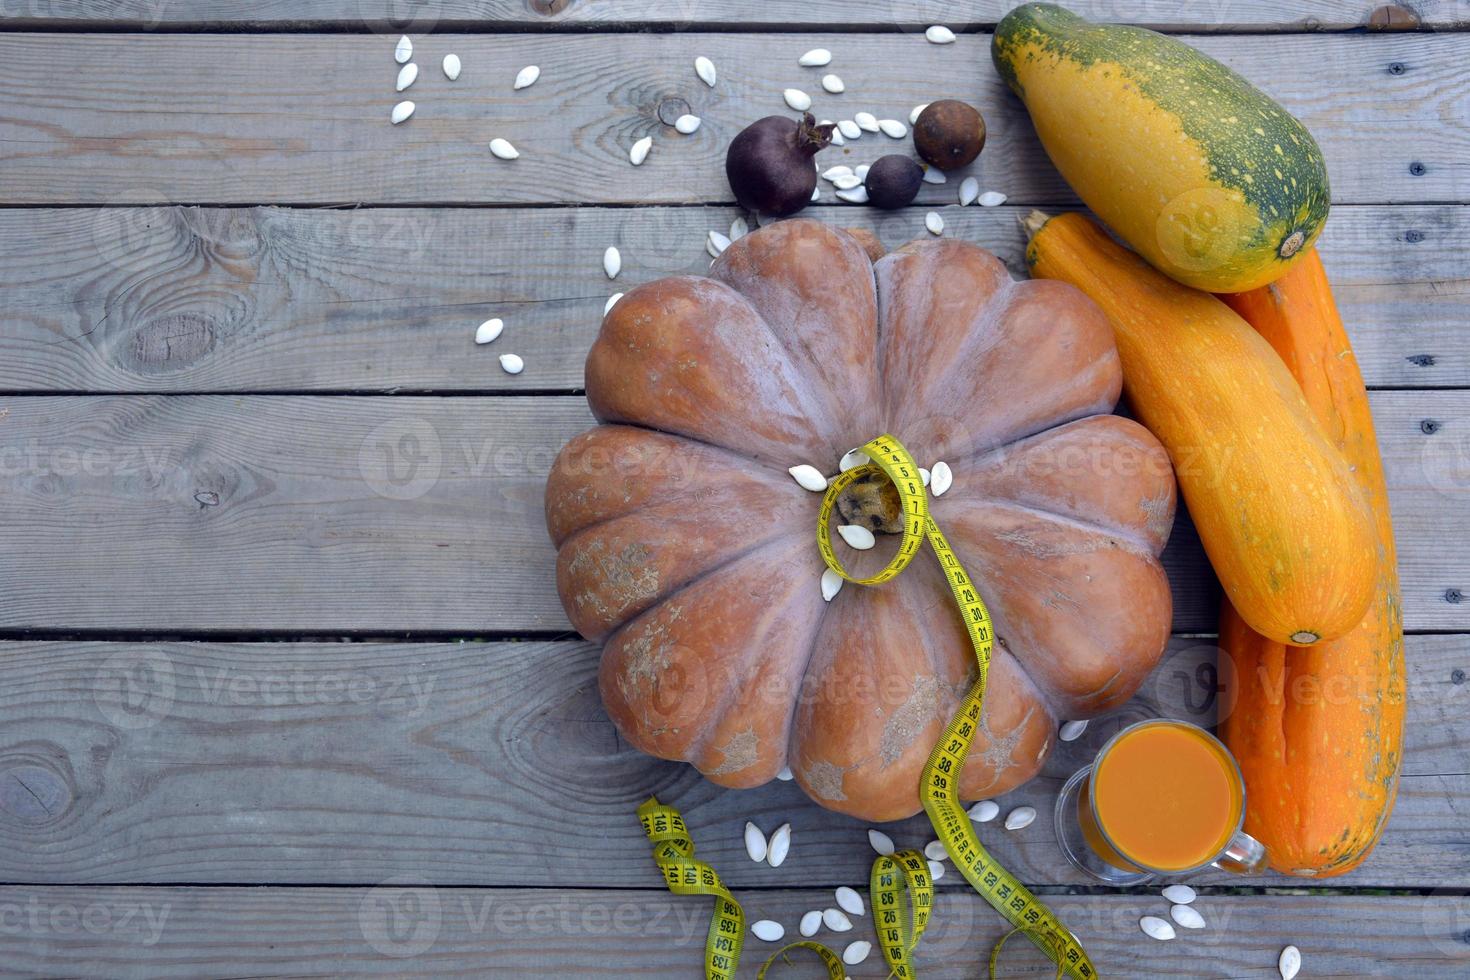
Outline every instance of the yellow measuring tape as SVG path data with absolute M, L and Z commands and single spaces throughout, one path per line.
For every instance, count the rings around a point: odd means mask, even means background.
M 829 484 L 819 513 L 817 540 L 825 565 L 845 580 L 868 587 L 892 580 L 907 567 L 927 539 L 936 554 L 962 616 L 976 655 L 978 678 L 940 738 L 922 772 L 919 790 L 924 809 L 955 865 L 978 893 L 1057 964 L 1058 971 L 1080 980 L 1096 980 L 1097 973 L 1078 940 L 1045 905 L 985 851 L 959 798 L 959 777 L 979 725 L 993 649 L 993 627 L 985 604 L 928 511 L 928 499 L 919 467 L 898 439 L 886 434 L 860 448 L 870 461 L 842 473 Z M 744 926 L 743 911 L 710 867 L 693 859 L 693 845 L 677 812 L 652 799 L 638 810 L 669 888 L 677 894 L 713 894 L 717 899 L 706 948 L 706 972 L 709 980 L 730 980 L 738 963 Z M 894 978 L 915 978 L 912 956 L 932 911 L 933 887 L 923 854 L 905 851 L 875 860 L 870 881 L 870 896 L 880 948 Z M 896 553 L 885 568 L 867 579 L 849 574 L 833 551 L 831 517 L 840 494 L 855 481 L 881 472 L 897 489 L 903 512 L 903 535 Z M 762 978 L 776 957 L 797 946 L 818 952 L 835 980 L 844 976 L 840 958 L 819 943 L 801 941 L 775 953 L 759 971 Z

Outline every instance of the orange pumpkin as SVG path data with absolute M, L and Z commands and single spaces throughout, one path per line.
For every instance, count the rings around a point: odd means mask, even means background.
M 919 769 L 973 679 L 974 656 L 943 576 L 929 555 L 882 588 L 846 587 L 826 603 L 814 533 L 821 495 L 801 488 L 786 471 L 803 463 L 834 474 L 843 453 L 886 431 L 898 437 L 924 466 L 947 462 L 953 487 L 933 500 L 931 511 L 990 605 L 998 638 L 982 725 L 960 787 L 968 799 L 1005 792 L 1035 775 L 1049 754 L 1059 720 L 1091 717 L 1126 702 L 1161 656 L 1171 625 L 1171 594 L 1158 557 L 1173 524 L 1176 485 L 1164 450 L 1143 427 L 1111 414 L 1122 386 L 1109 322 L 1092 302 L 1065 283 L 1014 282 L 994 255 L 953 239 L 913 243 L 873 263 L 853 236 L 812 221 L 793 219 L 737 240 L 703 277 L 673 277 L 634 288 L 607 314 L 586 365 L 587 398 L 601 425 L 571 441 L 554 465 L 545 498 L 549 530 L 558 548 L 558 586 L 568 616 L 584 637 L 604 643 L 599 683 L 606 708 L 624 737 L 646 753 L 690 762 L 722 786 L 756 787 L 789 768 L 805 791 L 823 806 L 875 821 L 917 813 Z M 837 545 L 852 572 L 875 572 L 896 548 L 896 496 L 875 483 L 852 487 L 838 504 L 844 521 L 877 531 L 878 546 L 862 553 Z

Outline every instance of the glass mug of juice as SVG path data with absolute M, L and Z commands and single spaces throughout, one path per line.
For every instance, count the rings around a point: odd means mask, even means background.
M 1109 884 L 1140 884 L 1158 876 L 1180 876 L 1212 867 L 1243 874 L 1259 873 L 1266 865 L 1266 848 L 1241 830 L 1245 811 L 1245 787 L 1239 768 L 1225 746 L 1205 730 L 1185 722 L 1158 719 L 1141 722 L 1119 731 L 1102 749 L 1093 763 L 1071 776 L 1058 799 L 1054 821 L 1063 852 L 1074 866 Z

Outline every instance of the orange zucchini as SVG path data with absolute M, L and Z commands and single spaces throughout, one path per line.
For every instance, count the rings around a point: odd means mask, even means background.
M 1291 875 L 1323 877 L 1345 873 L 1363 862 L 1379 839 L 1395 801 L 1402 754 L 1406 680 L 1396 553 L 1384 474 L 1364 384 L 1315 248 L 1275 284 L 1249 292 L 1221 297 L 1271 344 L 1297 379 L 1315 419 L 1348 462 L 1376 517 L 1377 589 L 1364 621 L 1341 637 L 1306 648 L 1289 647 L 1256 634 L 1227 602 L 1223 608 L 1220 629 L 1226 691 L 1222 701 L 1221 735 L 1238 760 L 1247 784 L 1247 831 L 1267 845 L 1273 869 Z

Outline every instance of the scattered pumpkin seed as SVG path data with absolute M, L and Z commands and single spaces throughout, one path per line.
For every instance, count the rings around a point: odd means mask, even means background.
M 832 94 L 842 94 L 845 90 L 845 85 L 840 77 L 835 74 L 828 74 L 823 76 L 821 83 L 824 90 Z
M 970 176 L 965 178 L 962 182 L 959 193 L 959 202 L 961 206 L 969 206 L 977 201 L 980 193 L 977 177 Z
M 978 199 L 980 205 L 984 207 L 994 207 L 1005 203 L 1007 196 L 1003 193 L 992 191 L 982 193 Z
M 447 78 L 452 81 L 457 80 L 461 73 L 462 65 L 460 58 L 456 54 L 450 53 L 443 58 L 442 65 L 442 69 Z
M 790 823 L 785 823 L 778 828 L 770 838 L 767 859 L 768 864 L 773 868 L 777 868 L 784 862 L 788 855 L 791 843 L 792 829 Z
M 801 936 L 808 937 L 814 936 L 822 923 L 822 910 L 810 910 L 803 915 L 799 924 L 798 930 Z
M 616 279 L 621 270 L 621 258 L 619 250 L 616 247 L 610 246 L 605 249 L 603 260 L 603 267 L 605 272 L 609 279 Z
M 846 140 L 840 131 L 834 129 L 831 134 L 831 145 L 838 146 L 845 146 Z
M 844 454 L 839 461 L 839 468 L 840 472 L 845 472 L 858 466 L 866 464 L 870 461 L 869 457 L 864 453 L 857 449 L 853 449 Z
M 839 165 L 828 169 L 821 174 L 822 179 L 829 181 L 834 181 L 839 177 L 852 175 L 853 171 L 851 167 L 844 165 Z
M 1033 806 L 1022 806 L 1014 809 L 1007 815 L 1004 824 L 1006 829 L 1014 831 L 1026 828 L 1036 819 L 1037 812 Z
M 930 166 L 925 166 L 922 181 L 930 184 L 941 185 L 947 183 L 947 177 L 943 172 L 936 167 Z
M 928 103 L 915 106 L 911 111 L 909 118 L 909 123 L 912 125 L 916 124 L 919 117 L 929 104 Z
M 924 853 L 927 859 L 939 861 L 945 861 L 948 857 L 948 853 L 943 841 L 935 839 L 924 846 Z
M 932 881 L 937 881 L 943 877 L 945 873 L 945 866 L 941 863 L 932 859 L 927 861 L 928 870 Z
M 807 67 L 820 67 L 828 65 L 832 59 L 832 55 L 829 50 L 822 48 L 817 48 L 805 52 L 798 60 L 799 65 Z
M 825 476 L 815 467 L 808 464 L 800 464 L 787 469 L 790 474 L 800 486 L 807 490 L 815 492 L 824 492 L 827 488 L 828 482 Z
M 749 232 L 749 228 L 747 220 L 742 216 L 737 216 L 731 223 L 728 236 L 732 242 L 737 241 Z
M 491 343 L 500 336 L 503 330 L 503 321 L 497 317 L 484 322 L 478 327 L 475 337 L 475 343 L 481 345 Z
M 1196 892 L 1192 887 L 1181 884 L 1174 884 L 1163 889 L 1162 896 L 1173 904 L 1188 905 L 1194 902 L 1197 896 Z
M 396 92 L 402 92 L 412 85 L 416 81 L 419 70 L 416 63 L 410 63 L 403 66 L 400 70 L 397 77 L 395 88 Z
M 797 112 L 805 112 L 811 108 L 812 101 L 809 95 L 801 90 L 793 88 L 784 89 L 783 97 L 788 106 Z
M 1075 740 L 1083 734 L 1088 726 L 1088 720 L 1070 720 L 1065 722 L 1060 726 L 1059 733 L 1059 739 L 1064 742 L 1070 742 Z
M 856 113 L 854 117 L 854 121 L 859 128 L 864 131 L 874 133 L 880 132 L 879 122 L 873 114 L 864 111 Z
M 840 190 L 836 192 L 836 196 L 842 200 L 849 203 L 860 204 L 866 204 L 869 200 L 868 192 L 866 187 L 856 187 L 849 190 Z
M 686 135 L 690 135 L 696 132 L 700 128 L 702 121 L 700 117 L 692 114 L 682 114 L 675 122 L 674 126 L 677 132 Z
M 925 487 L 929 486 L 931 479 L 931 471 L 926 468 L 920 467 L 920 473 L 922 485 Z
M 629 159 L 633 166 L 641 166 L 647 158 L 652 147 L 653 142 L 652 137 L 644 137 L 635 142 L 630 150 Z
M 499 357 L 500 364 L 505 373 L 512 375 L 519 375 L 524 369 L 524 361 L 519 355 L 513 354 L 504 354 Z
M 536 65 L 530 65 L 521 69 L 518 73 L 513 85 L 513 90 L 519 90 L 527 88 L 536 83 L 540 76 L 542 70 Z
M 758 920 L 752 924 L 751 931 L 757 938 L 767 942 L 775 942 L 781 940 L 785 934 L 784 927 L 779 923 L 772 920 Z
M 870 844 L 879 855 L 892 855 L 895 851 L 895 844 L 887 834 L 875 829 L 869 829 L 867 833 Z
M 835 897 L 838 904 L 843 910 L 851 915 L 861 916 L 865 914 L 865 906 L 861 895 L 851 887 L 841 886 L 835 890 Z
M 411 40 L 408 36 L 404 35 L 396 43 L 394 56 L 397 63 L 402 64 L 409 62 L 412 57 L 413 49 L 413 44 Z
M 1299 949 L 1294 945 L 1288 945 L 1283 949 L 1278 961 L 1278 968 L 1283 980 L 1294 980 L 1300 969 L 1302 961 Z
M 783 766 L 783 768 L 777 773 L 776 778 L 781 781 L 791 781 L 794 779 L 794 775 L 789 766 Z
M 836 189 L 841 190 L 850 190 L 862 185 L 863 181 L 854 174 L 848 173 L 834 177 L 831 181 Z
M 708 57 L 700 56 L 695 59 L 694 65 L 697 76 L 710 87 L 715 87 L 717 79 L 717 74 L 715 65 Z
M 860 525 L 840 525 L 837 530 L 845 543 L 856 550 L 870 550 L 876 545 L 876 539 L 872 531 Z
M 604 312 L 605 317 L 617 303 L 625 294 L 621 292 L 618 292 L 611 295 L 605 303 Z
M 862 128 L 853 120 L 840 120 L 837 124 L 838 130 L 842 136 L 848 139 L 859 139 L 862 134 Z
M 855 168 L 854 173 L 860 180 L 865 181 L 868 173 L 870 169 L 870 165 L 866 164 L 862 164 Z
M 859 940 L 848 945 L 842 955 L 842 962 L 847 965 L 857 965 L 863 963 L 869 956 L 872 948 L 871 943 L 865 940 Z
M 942 235 L 945 227 L 942 217 L 936 212 L 931 211 L 926 215 L 925 222 L 926 229 L 932 234 L 938 236 Z
M 835 932 L 846 932 L 852 929 L 852 923 L 846 913 L 837 908 L 827 908 L 822 911 L 822 920 L 825 926 Z
M 753 822 L 747 821 L 744 828 L 744 842 L 747 853 L 751 860 L 758 863 L 765 861 L 768 851 L 767 840 L 765 836 Z
M 1155 940 L 1166 941 L 1174 939 L 1176 934 L 1172 925 L 1163 919 L 1155 916 L 1145 916 L 1140 919 L 1140 926 L 1143 932 Z
M 815 187 L 811 197 L 811 201 L 814 202 L 820 201 L 821 197 L 821 189 L 820 186 Z
M 1172 919 L 1180 926 L 1190 929 L 1202 929 L 1206 927 L 1206 922 L 1200 913 L 1190 905 L 1182 904 L 1171 905 L 1170 914 Z
M 491 139 L 489 146 L 491 153 L 498 158 L 505 160 L 514 160 L 519 158 L 519 152 L 510 142 L 502 138 Z
M 946 462 L 941 461 L 934 464 L 931 471 L 931 484 L 930 489 L 933 496 L 940 497 L 950 489 L 953 479 L 952 471 Z
M 952 30 L 946 27 L 939 25 L 928 27 L 925 33 L 926 39 L 930 42 L 936 44 L 949 44 L 954 42 L 956 38 Z
M 416 107 L 414 102 L 410 101 L 403 101 L 394 106 L 390 117 L 393 125 L 397 125 L 405 121 L 413 115 Z
M 822 594 L 824 601 L 830 602 L 841 589 L 845 580 L 837 573 L 830 569 L 823 569 L 820 582 Z
M 994 819 L 999 814 L 999 806 L 993 800 L 980 800 L 969 808 L 968 815 L 974 822 L 985 823 Z
M 879 121 L 879 128 L 883 133 L 891 138 L 898 139 L 905 138 L 908 134 L 908 127 L 901 121 L 894 119 L 884 119 Z
M 706 248 L 711 256 L 717 258 L 729 247 L 731 243 L 728 237 L 722 233 L 711 229 L 707 234 Z

